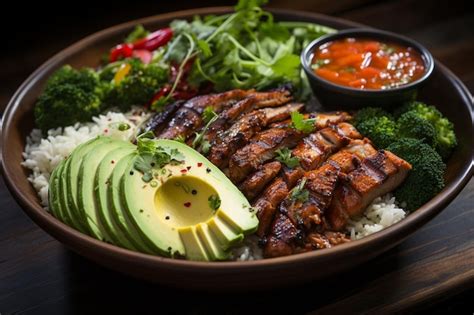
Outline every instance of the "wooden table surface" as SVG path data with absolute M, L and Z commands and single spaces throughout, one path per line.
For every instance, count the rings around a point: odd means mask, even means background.
M 470 182 L 454 202 L 432 221 L 394 249 L 353 270 L 322 281 L 301 286 L 262 292 L 221 293 L 180 291 L 136 280 L 98 266 L 71 252 L 35 225 L 22 211 L 12 198 L 0 178 L 0 314 L 67 314 L 116 313 L 133 314 L 162 313 L 190 314 L 291 313 L 339 314 L 356 313 L 420 312 L 433 314 L 460 313 L 473 314 L 474 308 L 474 179 Z M 270 6 L 325 13 L 408 35 L 426 45 L 437 58 L 457 74 L 470 90 L 474 92 L 474 12 L 468 9 L 468 1 L 443 1 L 409 0 L 396 1 L 346 0 L 333 1 L 329 0 L 274 0 Z M 53 4 L 28 4 L 29 10 L 22 12 L 23 24 L 17 25 L 7 50 L 2 49 L 0 63 L 0 106 L 4 107 L 15 90 L 31 72 L 54 53 L 90 33 L 127 20 L 174 10 L 201 6 L 233 4 L 233 1 L 211 1 L 168 3 L 134 1 L 133 5 L 115 1 L 105 8 L 89 0 L 87 9 L 78 9 L 70 13 L 65 6 L 59 15 L 52 13 Z

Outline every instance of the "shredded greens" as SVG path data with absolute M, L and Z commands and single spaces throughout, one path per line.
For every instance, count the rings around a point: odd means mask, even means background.
M 197 86 L 211 82 L 215 90 L 222 91 L 237 88 L 248 89 L 252 88 L 263 89 L 274 87 L 283 83 L 292 83 L 301 98 L 308 96 L 310 92 L 304 75 L 301 70 L 299 54 L 302 48 L 312 40 L 322 35 L 334 32 L 332 29 L 309 23 L 297 22 L 275 22 L 271 13 L 264 11 L 260 6 L 267 2 L 260 0 L 240 0 L 235 9 L 235 13 L 219 16 L 213 16 L 195 17 L 193 21 L 176 20 L 170 23 L 175 35 L 164 56 L 165 60 L 183 64 L 192 58 L 194 62 L 188 78 L 190 84 Z

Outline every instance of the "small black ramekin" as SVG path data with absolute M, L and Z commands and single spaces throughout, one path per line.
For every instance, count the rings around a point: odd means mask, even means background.
M 434 68 L 434 61 L 432 55 L 427 49 L 417 42 L 406 37 L 389 32 L 372 29 L 358 28 L 345 30 L 332 34 L 321 37 L 311 42 L 303 51 L 301 55 L 301 62 L 315 96 L 324 108 L 331 109 L 349 110 L 369 106 L 376 106 L 388 108 L 397 106 L 416 97 L 417 90 L 428 78 L 431 74 Z M 381 90 L 369 89 L 357 89 L 336 84 L 326 80 L 316 75 L 311 67 L 313 51 L 325 43 L 344 38 L 358 38 L 371 39 L 401 44 L 401 45 L 411 47 L 420 53 L 425 64 L 425 73 L 421 78 L 398 87 Z

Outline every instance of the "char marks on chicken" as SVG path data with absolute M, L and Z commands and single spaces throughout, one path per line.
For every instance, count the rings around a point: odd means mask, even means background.
M 304 112 L 304 104 L 292 102 L 291 92 L 286 87 L 265 92 L 234 90 L 222 93 L 199 96 L 186 101 L 171 104 L 148 120 L 145 130 L 152 130 L 158 138 L 181 139 L 192 145 L 194 136 L 199 134 L 207 144 L 208 150 L 201 149 L 210 161 L 222 170 L 240 189 L 256 209 L 259 222 L 257 234 L 263 240 L 265 257 L 276 257 L 335 246 L 349 241 L 348 235 L 343 231 L 349 219 L 359 216 L 374 199 L 396 188 L 405 179 L 411 165 L 388 151 L 377 151 L 368 139 L 363 139 L 360 133 L 349 122 L 352 117 L 347 112 L 304 113 L 304 117 L 314 124 L 314 132 L 305 133 L 296 129 L 290 118 L 293 112 Z M 290 149 L 291 155 L 275 161 L 276 151 L 285 148 Z M 204 120 L 203 113 L 208 106 L 215 114 L 212 121 Z M 289 158 L 298 160 L 296 164 L 284 162 Z

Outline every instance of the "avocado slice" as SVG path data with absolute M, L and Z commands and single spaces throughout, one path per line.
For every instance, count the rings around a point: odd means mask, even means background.
M 58 186 L 58 173 L 62 172 L 62 169 L 64 165 L 64 161 L 63 161 L 57 166 L 56 166 L 50 176 L 49 183 L 48 199 L 49 201 L 49 209 L 52 215 L 58 219 L 62 221 L 63 221 L 63 217 L 61 214 L 62 210 L 60 207 L 58 196 L 59 195 Z
M 126 169 L 132 160 L 136 155 L 136 153 L 131 153 L 120 160 L 113 170 L 109 180 L 110 183 L 107 188 L 107 192 L 109 204 L 108 209 L 108 216 L 112 218 L 114 226 L 117 226 L 120 231 L 118 233 L 125 235 L 130 243 L 141 252 L 150 253 L 155 253 L 149 246 L 147 246 L 144 240 L 140 235 L 135 226 L 131 221 L 122 204 L 122 197 L 120 194 L 120 181 Z
M 95 148 L 83 156 L 79 169 L 77 180 L 77 199 L 78 209 L 81 213 L 81 216 L 86 218 L 85 222 L 95 238 L 109 242 L 113 241 L 102 224 L 98 217 L 98 210 L 96 197 L 94 193 L 95 178 L 99 164 L 108 153 L 119 147 L 128 146 L 128 142 L 118 141 L 110 141 L 109 139 L 101 138 L 97 141 L 99 144 Z M 132 144 L 129 145 L 133 148 Z
M 128 144 L 111 151 L 104 156 L 97 169 L 95 180 L 94 190 L 96 201 L 98 208 L 98 217 L 103 227 L 106 229 L 107 233 L 111 238 L 112 242 L 117 244 L 125 248 L 135 250 L 137 249 L 128 238 L 118 225 L 113 217 L 113 212 L 108 210 L 112 205 L 111 197 L 108 193 L 109 186 L 111 185 L 111 176 L 113 171 L 119 162 L 125 157 L 134 152 L 135 148 L 132 144 Z
M 120 190 L 123 207 L 142 237 L 154 251 L 160 254 L 170 256 L 178 255 L 195 260 L 210 260 L 225 259 L 227 254 L 225 250 L 241 241 L 245 235 L 254 232 L 258 225 L 258 219 L 244 196 L 222 172 L 203 156 L 188 146 L 179 142 L 170 140 L 155 140 L 156 145 L 169 151 L 174 150 L 180 153 L 183 158 L 181 163 L 170 163 L 159 168 L 150 163 L 150 167 L 153 171 L 153 178 L 149 181 L 150 177 L 137 170 L 137 164 L 142 169 L 145 160 L 138 154 L 130 161 L 122 175 Z M 208 202 L 212 196 L 219 196 L 220 205 Z
M 71 226 L 75 228 L 83 233 L 88 234 L 88 230 L 84 227 L 77 215 L 70 210 L 69 204 L 67 186 L 67 172 L 69 171 L 70 159 L 68 158 L 64 163 L 64 165 L 61 176 L 58 179 L 58 192 L 57 196 L 61 209 L 63 209 L 63 213 L 68 217 L 71 224 Z
M 109 138 L 103 137 L 96 137 L 80 145 L 73 151 L 68 160 L 66 166 L 66 171 L 64 175 L 66 178 L 66 187 L 67 198 L 65 199 L 67 202 L 67 208 L 74 222 L 78 223 L 82 232 L 93 236 L 93 234 L 87 223 L 87 219 L 84 212 L 80 210 L 79 206 L 77 193 L 78 189 L 78 179 L 79 171 L 83 157 L 89 152 L 99 145 L 113 140 Z

